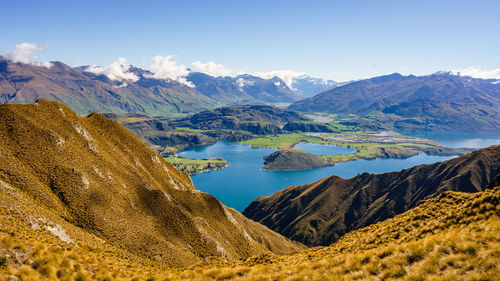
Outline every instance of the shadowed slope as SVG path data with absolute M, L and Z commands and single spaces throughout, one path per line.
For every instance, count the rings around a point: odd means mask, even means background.
M 392 217 L 414 207 L 422 200 L 434 197 L 444 191 L 450 190 L 468 192 L 478 192 L 488 185 L 500 172 L 500 146 L 497 145 L 443 162 L 427 165 L 422 165 L 400 171 L 375 175 L 364 173 L 350 179 L 345 179 L 335 176 L 331 176 L 310 184 L 290 187 L 267 197 L 258 198 L 247 207 L 243 214 L 294 240 L 310 245 L 328 245 L 337 240 L 343 235 L 348 232 Z
M 189 176 L 166 162 L 136 137 L 116 122 L 94 113 L 85 118 L 79 117 L 63 104 L 41 100 L 33 105 L 0 105 L 0 183 L 31 198 L 39 208 L 48 210 L 69 223 L 136 254 L 145 255 L 170 264 L 190 264 L 210 258 L 222 258 L 229 259 L 245 257 L 271 249 L 278 253 L 286 253 L 298 247 L 279 235 L 258 224 L 249 221 L 235 211 L 224 206 L 213 196 L 195 190 Z

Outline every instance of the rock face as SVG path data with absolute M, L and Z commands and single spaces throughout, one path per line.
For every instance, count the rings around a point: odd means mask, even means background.
M 78 239 L 80 232 L 91 233 L 133 254 L 151 257 L 172 265 L 188 265 L 210 258 L 236 259 L 263 252 L 285 253 L 297 249 L 296 245 L 261 225 L 250 221 L 235 211 L 224 206 L 213 196 L 196 190 L 189 176 L 166 162 L 136 137 L 116 122 L 96 113 L 84 118 L 80 117 L 62 103 L 40 100 L 32 105 L 0 105 L 0 192 L 21 193 L 32 199 L 37 210 L 47 210 L 73 229 L 70 239 Z
M 287 171 L 300 170 L 317 168 L 326 166 L 328 165 L 321 157 L 305 152 L 299 150 L 291 149 L 283 149 L 275 152 L 269 155 L 264 157 L 264 170 Z
M 289 187 L 270 196 L 258 198 L 247 207 L 243 213 L 247 217 L 259 222 L 292 239 L 310 245 L 328 245 L 337 240 L 343 235 L 349 232 L 395 216 L 417 206 L 421 200 L 432 198 L 445 191 L 477 192 L 490 185 L 500 173 L 500 145 L 496 145 L 459 157 L 443 162 L 427 165 L 422 165 L 396 172 L 377 174 L 364 173 L 350 179 L 345 179 L 335 176 L 328 177 L 307 185 Z
M 398 117 L 393 123 L 396 129 L 415 130 L 449 130 L 472 131 L 489 131 L 496 132 L 500 131 L 500 84 L 494 80 L 476 79 L 468 77 L 463 77 L 442 73 L 425 76 L 403 76 L 396 73 L 389 75 L 363 80 L 347 84 L 292 104 L 288 109 L 306 112 L 350 113 L 364 115 L 376 112 Z
M 223 129 L 232 130 L 241 130 L 248 131 L 256 135 L 275 134 L 283 132 L 279 127 L 288 122 L 307 119 L 295 112 L 275 107 L 263 105 L 245 105 L 234 107 L 223 107 L 212 110 L 201 112 L 188 117 L 176 120 L 170 122 L 170 126 L 175 127 L 189 127 L 194 129 L 209 130 L 219 130 Z

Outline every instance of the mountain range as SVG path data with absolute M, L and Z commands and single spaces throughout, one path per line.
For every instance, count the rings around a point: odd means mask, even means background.
M 218 103 L 191 88 L 174 81 L 151 79 L 144 77 L 133 83 L 110 80 L 107 76 L 85 72 L 83 68 L 74 68 L 59 62 L 53 62 L 50 68 L 21 63 L 16 63 L 0 57 L 0 103 L 32 103 L 39 99 L 44 99 L 62 102 L 80 114 L 87 114 L 93 112 L 113 112 L 122 113 L 131 112 L 152 115 L 162 115 L 184 113 L 218 107 Z
M 420 201 L 435 197 L 444 191 L 479 192 L 496 180 L 500 174 L 500 144 L 486 148 L 446 161 L 433 164 L 422 165 L 400 171 L 381 174 L 375 174 L 363 173 L 349 179 L 344 179 L 337 176 L 330 176 L 313 183 L 299 186 L 291 186 L 272 195 L 261 197 L 255 200 L 243 211 L 244 215 L 253 220 L 257 221 L 290 238 L 310 246 L 329 245 L 350 231 L 364 227 L 395 216 L 417 206 Z
M 52 62 L 51 67 L 47 67 L 15 62 L 0 56 L 0 103 L 32 103 L 39 99 L 59 101 L 67 105 L 80 115 L 95 112 L 138 113 L 150 116 L 167 116 L 188 114 L 214 108 L 226 104 L 241 104 L 290 103 L 300 99 L 301 95 L 291 90 L 280 78 L 276 77 L 265 79 L 246 74 L 235 77 L 215 77 L 197 72 L 191 72 L 187 77 L 188 84 L 169 79 L 156 79 L 150 71 L 131 66 L 127 69 L 127 73 L 133 75 L 136 79 L 117 78 L 112 76 L 93 72 L 89 66 L 72 67 L 60 62 Z
M 341 124 L 373 130 L 426 130 L 441 131 L 448 130 L 498 132 L 500 128 L 500 86 L 497 80 L 465 77 L 443 72 L 425 76 L 403 76 L 397 73 L 358 81 L 342 83 L 302 75 L 291 79 L 290 86 L 277 76 L 267 79 L 248 74 L 233 77 L 225 76 L 214 77 L 200 72 L 189 72 L 184 83 L 176 80 L 155 78 L 155 73 L 132 66 L 126 68 L 126 77 L 119 77 L 93 70 L 93 66 L 71 67 L 60 62 L 52 62 L 50 67 L 21 63 L 0 57 L 0 103 L 32 103 L 40 98 L 62 102 L 79 114 L 87 114 L 92 112 L 137 113 L 149 116 L 182 116 L 216 108 L 225 105 L 258 104 L 291 104 L 288 109 L 303 112 L 320 112 L 332 114 L 353 114 L 358 115 L 348 120 L 342 120 Z
M 205 95 L 223 104 L 235 105 L 242 104 L 286 103 L 290 103 L 299 100 L 302 96 L 291 90 L 280 78 L 276 77 L 265 79 L 247 74 L 241 75 L 235 77 L 223 76 L 215 77 L 199 72 L 191 72 L 187 77 L 187 81 L 193 83 L 196 89 Z
M 500 85 L 496 79 L 478 79 L 469 77 L 453 75 L 449 73 L 440 73 L 424 76 L 404 76 L 394 72 L 394 74 L 353 82 L 327 91 L 310 98 L 295 102 L 288 109 L 305 112 L 346 113 L 369 117 L 383 123 L 391 122 L 392 129 L 413 130 L 434 130 L 481 131 L 500 132 Z

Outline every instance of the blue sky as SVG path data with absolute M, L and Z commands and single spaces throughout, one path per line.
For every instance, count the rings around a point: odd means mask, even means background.
M 395 72 L 418 74 L 428 74 L 436 71 L 479 67 L 485 70 L 500 69 L 500 1 L 332 1 L 157 1 L 12 1 L 0 0 L 0 8 L 3 12 L 0 18 L 1 33 L 0 54 L 8 54 L 16 44 L 26 42 L 48 47 L 36 54 L 39 60 L 59 60 L 73 66 L 88 64 L 107 65 L 121 57 L 129 63 L 147 68 L 152 63 L 151 58 L 157 55 L 176 55 L 174 60 L 189 67 L 193 61 L 208 62 L 212 61 L 231 69 L 250 73 L 277 70 L 290 70 L 307 73 L 315 77 L 329 78 L 340 81 L 363 78 Z

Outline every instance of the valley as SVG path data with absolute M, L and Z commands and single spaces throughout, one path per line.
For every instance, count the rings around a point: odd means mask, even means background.
M 25 1 L 5 1 L 0 23 L 3 28 L 0 43 L 0 281 L 500 281 L 500 40 L 499 1 L 204 1 Z
M 313 121 L 304 116 L 291 111 L 270 106 L 255 105 L 249 106 L 222 107 L 214 110 L 200 112 L 187 117 L 166 119 L 152 118 L 136 114 L 121 115 L 108 113 L 104 115 L 116 120 L 136 134 L 148 144 L 166 157 L 180 152 L 190 146 L 198 146 L 213 145 L 219 140 L 226 140 L 248 144 L 255 148 L 275 148 L 283 150 L 267 157 L 263 168 L 269 170 L 280 170 L 285 171 L 310 169 L 334 165 L 338 163 L 363 159 L 367 160 L 385 158 L 407 158 L 423 153 L 432 155 L 453 156 L 464 154 L 473 150 L 466 148 L 446 148 L 438 143 L 423 139 L 405 136 L 397 133 L 359 127 L 342 123 L 355 117 L 351 115 L 339 115 L 309 114 L 308 117 L 319 121 Z M 297 149 L 296 145 L 301 142 L 328 145 L 339 146 L 356 149 L 352 153 L 341 155 L 331 155 L 327 154 L 311 155 Z M 188 160 L 184 158 L 184 162 L 191 161 L 188 166 L 178 162 L 178 167 L 189 168 L 190 173 L 220 169 L 226 166 L 219 164 L 207 165 L 200 163 L 193 165 L 197 160 Z M 309 161 L 303 161 L 305 156 Z
M 28 280 L 50 279 L 91 280 L 95 279 L 128 280 L 139 278 L 146 280 L 245 280 L 272 276 L 277 279 L 304 278 L 310 275 L 325 279 L 333 273 L 338 277 L 372 279 L 381 276 L 413 279 L 424 274 L 480 276 L 487 279 L 496 274 L 490 253 L 499 247 L 495 238 L 498 231 L 498 177 L 498 145 L 456 158 L 423 154 L 407 157 L 341 162 L 334 166 L 288 172 L 262 170 L 262 160 L 274 153 L 299 148 L 310 155 L 344 157 L 358 153 L 361 148 L 396 145 L 406 149 L 443 149 L 436 154 L 459 153 L 456 149 L 447 150 L 431 141 L 394 134 L 378 134 L 306 132 L 258 135 L 247 131 L 248 144 L 217 140 L 211 145 L 185 147 L 181 153 L 163 155 L 166 161 L 118 123 L 96 113 L 81 118 L 62 104 L 40 100 L 34 105 L 0 105 L 0 151 L 0 273 L 1 277 Z M 135 115 L 129 115 L 118 119 L 145 135 L 170 133 L 201 138 L 218 129 L 182 127 L 171 130 L 170 121 Z M 316 215 L 324 216 L 320 202 L 328 202 L 337 187 L 321 188 L 325 194 L 314 190 L 316 185 L 354 181 L 339 189 L 350 194 L 345 201 L 351 205 L 345 209 L 341 203 L 337 215 L 346 210 L 343 222 L 333 219 L 334 234 L 323 234 L 323 223 Z M 302 213 L 298 222 L 288 217 L 288 204 L 294 204 L 295 189 L 304 188 L 316 194 L 311 203 L 309 194 L 300 194 L 302 207 L 291 207 Z M 442 259 L 454 259 L 454 264 L 430 270 L 432 259 L 426 255 Z M 228 167 L 210 172 L 193 174 L 191 179 L 183 170 L 194 173 L 231 163 Z M 288 191 L 294 194 L 271 204 L 263 203 Z M 459 246 L 448 241 L 474 232 L 473 239 L 461 240 Z M 243 136 L 242 131 L 225 129 L 224 135 Z M 357 171 L 383 172 L 404 169 L 400 172 L 374 175 Z M 297 229 L 289 232 L 278 227 L 283 222 Z M 407 202 L 408 192 L 415 189 L 416 197 Z M 240 210 L 257 197 L 244 211 L 245 217 L 231 206 Z M 450 159 L 444 162 L 413 167 L 418 164 Z M 266 205 L 275 209 L 270 221 Z M 25 154 L 35 146 L 39 147 L 36 154 Z M 471 267 L 469 255 L 475 257 L 475 266 Z M 332 173 L 354 178 L 343 180 Z M 310 246 L 329 245 L 307 249 L 300 241 Z M 443 179 L 433 171 L 445 171 Z M 452 192 L 448 190 L 471 192 L 476 194 Z M 435 252 L 435 247 L 449 249 Z M 259 197 L 275 192 L 272 196 Z

